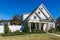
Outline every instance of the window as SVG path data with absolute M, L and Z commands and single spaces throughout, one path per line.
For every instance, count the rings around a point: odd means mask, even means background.
M 40 12 L 37 13 L 40 14 Z
M 42 7 L 41 9 L 43 9 Z
M 50 28 L 53 28 L 53 24 L 50 24 Z
M 36 19 L 36 16 L 34 16 L 34 19 Z

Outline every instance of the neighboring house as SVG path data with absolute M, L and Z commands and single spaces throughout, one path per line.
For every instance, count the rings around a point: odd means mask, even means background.
M 11 21 L 7 20 L 0 20 L 0 25 L 4 25 L 9 23 Z
M 48 10 L 47 11 L 46 7 L 42 4 L 32 12 L 27 14 L 23 14 L 21 17 L 21 22 L 22 20 L 23 25 L 27 24 L 30 30 L 31 33 L 33 29 L 39 29 L 45 31 L 47 31 L 51 28 L 55 28 L 55 21 Z
M 56 20 L 56 26 L 60 26 L 60 15 Z

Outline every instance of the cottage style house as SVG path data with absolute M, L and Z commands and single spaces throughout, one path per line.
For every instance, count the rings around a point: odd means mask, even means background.
M 0 33 L 4 33 L 4 24 L 8 24 L 9 30 L 11 30 L 11 32 L 13 32 L 17 30 L 21 30 L 19 31 L 22 32 L 24 28 L 25 26 L 26 28 L 25 24 L 26 26 L 26 23 L 29 28 L 29 31 L 32 32 L 32 30 L 37 29 L 42 30 L 46 32 L 50 30 L 51 28 L 55 28 L 55 21 L 52 16 L 51 14 L 44 5 L 45 4 L 41 4 L 41 5 L 31 12 L 26 14 L 23 14 L 20 19 L 21 19 L 22 25 L 10 25 L 10 21 L 8 21 L 0 22 Z
M 32 12 L 25 14 L 24 13 L 21 17 L 21 20 L 23 24 L 23 25 L 27 24 L 29 28 L 29 29 L 31 33 L 33 29 L 37 29 L 45 31 L 47 31 L 51 28 L 55 28 L 55 21 L 52 16 L 51 14 L 44 5 L 45 4 L 42 4 L 38 7 Z

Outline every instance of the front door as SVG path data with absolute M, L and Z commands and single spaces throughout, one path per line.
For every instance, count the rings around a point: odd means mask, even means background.
M 41 23 L 41 30 L 43 31 L 47 31 L 48 27 L 47 29 L 48 25 L 47 23 Z
M 39 29 L 39 23 L 31 23 L 31 30 L 38 29 Z
M 39 23 L 37 23 L 37 29 L 39 29 Z
M 41 29 L 43 32 L 43 29 L 44 23 L 41 23 Z
M 31 30 L 34 30 L 35 28 L 35 23 L 31 23 Z

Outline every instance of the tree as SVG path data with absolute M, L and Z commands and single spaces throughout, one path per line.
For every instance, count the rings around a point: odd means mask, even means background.
M 5 24 L 4 29 L 4 34 L 9 35 L 9 29 L 8 24 Z
M 18 14 L 14 15 L 12 20 L 11 23 L 15 25 L 21 25 L 20 16 L 21 15 L 16 15 Z
M 56 20 L 56 29 L 60 31 L 60 15 Z
M 29 28 L 27 24 L 27 22 L 24 27 L 24 28 L 23 32 L 28 33 L 29 33 Z
M 17 14 L 13 16 L 13 20 L 20 20 L 20 15 Z
M 56 19 L 56 23 L 59 24 L 60 27 L 60 16 Z

